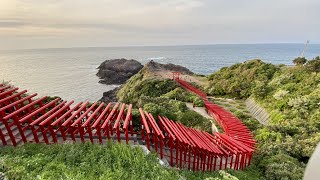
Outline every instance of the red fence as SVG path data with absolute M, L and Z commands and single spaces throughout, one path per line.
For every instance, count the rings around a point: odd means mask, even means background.
M 0 84 L 0 138 L 3 145 L 17 145 L 28 142 L 41 143 L 61 143 L 65 141 L 75 141 L 82 142 L 89 141 L 93 143 L 104 143 L 110 140 L 121 142 L 122 140 L 128 144 L 136 143 L 141 138 L 142 143 L 146 145 L 148 149 L 157 152 L 160 159 L 165 159 L 173 166 L 190 169 L 196 171 L 209 171 L 229 168 L 234 169 L 242 169 L 249 165 L 254 144 L 254 140 L 250 140 L 250 133 L 245 130 L 240 128 L 241 123 L 232 129 L 232 125 L 237 119 L 228 117 L 231 114 L 223 114 L 221 109 L 207 103 L 206 106 L 211 114 L 217 116 L 218 120 L 225 130 L 226 134 L 219 133 L 211 134 L 191 128 L 186 127 L 180 123 L 173 121 L 161 116 L 155 117 L 151 114 L 140 109 L 141 126 L 140 132 L 134 131 L 132 117 L 132 105 L 128 105 L 119 103 L 98 103 L 90 104 L 86 102 L 77 103 L 64 101 L 58 98 L 54 99 L 50 99 L 46 97 L 36 98 L 37 94 L 28 95 L 26 90 L 19 92 L 18 88 L 14 88 Z

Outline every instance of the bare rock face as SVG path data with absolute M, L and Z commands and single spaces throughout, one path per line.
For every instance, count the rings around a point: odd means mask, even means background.
M 125 59 L 121 58 L 123 59 L 118 59 L 108 60 L 104 61 L 98 68 L 99 70 L 97 74 L 96 74 L 100 79 L 99 83 L 106 84 L 122 84 L 132 76 L 138 72 L 143 68 L 143 65 L 139 62 L 135 60 L 129 60 Z
M 114 89 L 103 93 L 103 97 L 98 101 L 105 102 L 117 102 L 118 100 L 116 96 L 117 92 L 120 88 L 121 87 L 118 87 Z
M 146 64 L 145 66 L 148 70 L 152 72 L 155 71 L 167 71 L 180 72 L 181 74 L 185 74 L 190 75 L 194 74 L 194 73 L 185 67 L 182 66 L 169 63 L 167 64 L 162 64 L 155 62 L 151 60 L 151 61 Z

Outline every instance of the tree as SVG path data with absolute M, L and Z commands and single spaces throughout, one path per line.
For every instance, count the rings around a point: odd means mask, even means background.
M 294 64 L 297 65 L 302 65 L 306 63 L 307 61 L 308 60 L 304 57 L 297 57 L 299 58 L 295 58 L 293 61 Z
M 311 71 L 316 72 L 320 72 L 320 58 L 319 60 L 315 59 L 315 60 L 308 61 L 306 64 L 306 68 Z

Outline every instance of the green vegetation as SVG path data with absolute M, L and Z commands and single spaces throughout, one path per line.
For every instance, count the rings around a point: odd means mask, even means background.
M 297 65 L 302 65 L 306 63 L 307 61 L 308 60 L 304 57 L 297 57 L 299 58 L 295 58 L 293 61 L 294 64 Z
M 139 73 L 130 78 L 117 93 L 117 98 L 121 101 L 127 103 L 131 103 L 136 104 L 141 96 L 158 97 L 173 90 L 179 86 L 173 81 L 171 80 L 164 80 L 152 79 L 148 78 L 148 72 L 144 67 Z
M 311 60 L 306 63 L 306 69 L 307 69 L 312 72 L 320 72 L 320 56 L 318 56 L 312 60 Z
M 174 168 L 166 168 L 161 166 L 158 161 L 155 154 L 151 154 L 145 155 L 140 148 L 133 148 L 125 144 L 111 143 L 103 146 L 89 143 L 83 144 L 56 144 L 52 145 L 38 144 L 27 144 L 17 147 L 10 147 L 0 148 L 0 173 L 9 179 L 21 179 L 25 180 L 32 179 L 44 179 L 48 180 L 53 179 L 75 179 L 79 180 L 83 179 L 87 180 L 100 179 L 164 179 L 172 180 L 181 179 L 211 179 L 216 180 L 220 179 L 237 180 L 236 176 L 242 179 L 252 180 L 257 179 L 255 170 L 249 168 L 243 172 L 229 170 L 209 173 L 195 172 L 184 170 L 178 170 Z
M 208 77 L 209 81 L 209 86 L 205 89 L 209 95 L 218 96 L 222 96 L 242 98 L 246 98 L 250 96 L 253 92 L 264 93 L 265 89 L 263 88 L 266 84 L 273 76 L 273 74 L 279 70 L 276 66 L 262 62 L 261 60 L 253 60 L 242 63 L 236 64 L 228 68 L 226 67 L 215 73 L 214 73 Z
M 258 143 L 258 148 L 255 155 L 253 165 L 260 169 L 261 172 L 266 179 L 302 179 L 304 168 L 316 146 L 320 141 L 320 74 L 318 73 L 320 69 L 320 58 L 318 57 L 306 62 L 304 66 L 301 65 L 293 67 L 280 66 L 278 67 L 271 64 L 264 63 L 259 60 L 254 60 L 234 65 L 228 68 L 223 68 L 219 71 L 209 76 L 210 84 L 206 89 L 209 94 L 229 97 L 244 98 L 251 96 L 270 113 L 270 121 L 267 126 L 263 126 L 245 117 L 240 117 L 247 115 L 241 111 L 235 112 L 253 132 Z M 224 102 L 218 102 L 217 104 L 233 107 L 230 103 L 226 105 Z
M 145 156 L 139 148 L 132 148 L 126 145 L 110 143 L 104 146 L 87 144 L 75 144 L 53 145 L 29 144 L 14 149 L 10 147 L 0 148 L 0 172 L 4 172 L 10 179 L 124 179 L 213 179 L 217 178 L 230 179 L 279 179 L 301 179 L 306 164 L 320 139 L 320 56 L 308 61 L 296 60 L 297 66 L 292 67 L 271 65 L 258 60 L 253 60 L 223 68 L 208 77 L 209 83 L 204 89 L 210 95 L 224 98 L 215 98 L 213 102 L 222 106 L 232 112 L 243 121 L 253 133 L 258 144 L 250 167 L 243 171 L 227 171 L 200 173 L 161 167 L 154 154 Z M 142 69 L 139 73 L 132 77 L 119 91 L 117 96 L 121 102 L 131 103 L 136 107 L 141 107 L 155 116 L 162 115 L 182 123 L 187 126 L 207 131 L 211 130 L 211 122 L 197 113 L 188 109 L 184 102 L 191 102 L 198 106 L 203 106 L 203 101 L 198 97 L 186 91 L 173 81 L 169 80 L 152 78 L 146 69 Z M 264 126 L 260 124 L 250 116 L 243 103 L 247 97 L 252 97 L 270 113 L 270 121 L 268 125 Z M 134 107 L 133 112 L 134 124 L 139 124 L 139 111 Z M 233 98 L 226 101 L 226 97 Z
M 185 125 L 189 127 L 194 127 L 206 131 L 211 131 L 211 122 L 196 112 L 188 109 L 185 102 L 191 102 L 195 104 L 195 106 L 204 106 L 203 100 L 196 95 L 188 92 L 180 87 L 177 83 L 171 80 L 167 79 L 163 79 L 149 78 L 147 69 L 142 69 L 139 73 L 130 78 L 126 84 L 124 84 L 117 94 L 118 99 L 123 102 L 128 103 L 132 103 L 136 107 L 142 107 L 146 111 L 150 112 L 156 117 L 159 115 L 165 116 L 173 120 L 178 121 Z M 136 115 L 133 117 L 139 118 L 139 114 L 137 110 L 134 110 Z M 138 119 L 134 122 L 138 123 Z
M 4 172 L 10 179 L 86 179 L 125 179 L 129 178 L 136 179 L 150 179 L 163 177 L 166 178 L 178 177 L 178 174 L 173 171 L 166 170 L 159 165 L 154 155 L 149 155 L 145 156 L 142 151 L 138 148 L 131 149 L 129 146 L 110 143 L 105 146 L 88 144 L 71 144 L 57 145 L 29 144 L 16 148 L 7 147 L 0 150 L 1 157 L 0 162 L 0 171 Z

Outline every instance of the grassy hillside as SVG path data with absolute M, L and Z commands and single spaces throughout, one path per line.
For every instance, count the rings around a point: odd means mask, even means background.
M 156 78 L 144 67 L 140 72 L 129 79 L 126 84 L 124 84 L 117 94 L 118 99 L 123 102 L 128 103 L 132 103 L 136 107 L 142 107 L 146 111 L 150 112 L 155 116 L 161 115 L 180 122 L 189 127 L 193 127 L 210 132 L 211 130 L 211 122 L 207 119 L 195 112 L 187 109 L 185 102 L 193 102 L 197 106 L 204 106 L 202 99 L 195 95 L 188 92 L 182 88 L 175 82 L 169 79 Z M 137 119 L 139 115 L 136 109 L 134 110 L 134 114 Z
M 252 60 L 244 63 L 240 63 L 227 67 L 222 68 L 217 72 L 212 74 L 208 76 L 209 81 L 209 85 L 206 89 L 209 95 L 217 96 L 224 96 L 242 98 L 246 98 L 250 96 L 254 92 L 258 90 L 257 88 L 264 87 L 272 78 L 275 72 L 279 71 L 279 68 L 274 65 L 265 63 L 260 60 Z
M 270 123 L 266 126 L 260 126 L 251 127 L 254 131 L 255 137 L 258 142 L 258 148 L 255 160 L 254 165 L 258 167 L 267 179 L 301 179 L 303 174 L 304 168 L 316 146 L 320 141 L 320 74 L 317 70 L 320 60 L 315 59 L 304 66 L 300 65 L 295 67 L 277 66 L 265 63 L 259 60 L 254 60 L 243 63 L 237 64 L 227 68 L 223 68 L 219 71 L 209 76 L 210 84 L 206 89 L 209 94 L 223 96 L 240 98 L 244 99 L 251 96 L 265 108 L 267 109 L 271 116 Z
M 0 177 L 4 175 L 7 179 L 21 179 L 25 180 L 38 179 L 54 180 L 59 179 L 75 179 L 79 180 L 112 179 L 164 179 L 168 180 L 187 179 L 223 179 L 236 180 L 236 175 L 240 179 L 256 179 L 254 171 L 249 169 L 242 173 L 235 171 L 224 171 L 207 173 L 178 170 L 174 168 L 166 168 L 161 166 L 154 154 L 145 155 L 140 148 L 133 148 L 123 144 L 114 143 L 110 143 L 104 146 L 87 143 L 83 144 L 65 144 L 61 145 L 28 144 L 14 148 L 10 147 L 0 148 Z

